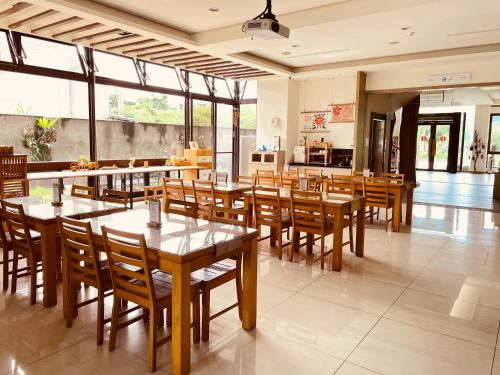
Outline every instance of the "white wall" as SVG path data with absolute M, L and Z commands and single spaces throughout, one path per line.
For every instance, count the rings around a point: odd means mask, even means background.
M 307 80 L 300 81 L 298 121 L 298 137 L 300 141 L 305 134 L 308 138 L 308 141 L 320 140 L 321 137 L 332 143 L 334 148 L 353 148 L 354 142 L 354 123 L 344 123 L 328 124 L 327 126 L 331 133 L 321 133 L 317 134 L 311 133 L 304 134 L 300 132 L 303 126 L 301 112 L 306 111 L 326 111 L 331 103 L 340 104 L 354 103 L 356 98 L 356 88 L 357 80 L 355 74 L 353 76 Z

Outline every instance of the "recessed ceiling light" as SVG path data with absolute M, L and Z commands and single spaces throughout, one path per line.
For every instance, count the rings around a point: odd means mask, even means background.
M 409 26 L 404 26 L 406 27 L 402 27 L 401 30 L 403 31 L 407 31 L 411 29 L 411 27 Z
M 214 12 L 218 12 L 220 9 L 217 7 L 211 7 L 210 6 L 209 11 Z
M 282 52 L 281 53 L 281 54 L 287 56 L 291 54 L 292 53 L 288 51 L 284 51 Z
M 132 33 L 127 31 L 122 31 L 118 33 L 119 35 L 123 36 L 127 36 L 132 35 Z
M 293 44 L 292 46 L 293 48 L 297 48 L 301 46 L 298 44 Z
M 399 41 L 392 41 L 388 43 L 391 45 L 396 45 L 400 43 Z

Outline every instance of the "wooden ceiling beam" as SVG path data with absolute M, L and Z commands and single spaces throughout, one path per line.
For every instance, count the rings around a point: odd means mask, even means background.
M 89 40 L 104 36 L 106 36 L 112 34 L 116 34 L 123 30 L 117 28 L 113 28 L 115 29 L 112 29 L 96 33 L 82 36 L 72 39 L 72 42 L 79 42 L 85 40 Z
M 209 58 L 203 60 L 195 61 L 194 60 L 192 64 L 189 63 L 185 64 L 178 64 L 180 65 L 187 69 L 194 68 L 202 65 L 202 63 L 212 63 L 216 61 L 218 61 L 218 63 L 224 62 L 225 61 L 219 58 Z
M 219 62 L 205 63 L 188 65 L 189 67 L 202 70 L 205 68 L 221 67 L 226 66 L 240 65 L 241 64 L 237 64 L 230 61 L 226 61 L 219 59 L 216 60 L 220 60 Z
M 10 29 L 15 29 L 29 23 L 48 17 L 57 14 L 58 12 L 54 10 L 50 9 L 39 13 L 38 13 L 32 16 L 28 17 L 24 19 L 8 25 L 9 30 Z
M 94 42 L 90 43 L 91 48 L 92 47 L 104 44 L 120 41 L 126 40 L 139 37 L 141 36 L 136 34 L 131 34 L 129 35 L 125 35 L 118 37 L 110 39 Z
M 261 72 L 263 73 L 249 74 L 230 75 L 223 75 L 224 78 L 231 78 L 235 80 L 247 78 L 259 77 L 266 76 L 271 76 L 274 74 L 266 72 Z
M 167 61 L 163 61 L 163 63 L 172 64 L 176 65 L 179 64 L 180 64 L 186 61 L 191 61 L 194 59 L 204 58 L 208 56 L 204 55 L 201 55 L 199 56 L 194 56 L 183 58 L 172 60 Z
M 230 66 L 214 68 L 206 70 L 204 70 L 207 74 L 212 73 L 216 73 L 222 71 L 228 71 L 247 70 L 259 70 L 238 64 L 238 66 L 236 66 L 230 67 Z
M 79 17 L 73 16 L 59 21 L 53 22 L 49 24 L 35 28 L 31 30 L 31 33 L 36 34 L 42 31 L 43 31 L 54 28 L 55 27 L 59 27 L 67 25 L 81 20 L 81 18 Z
M 159 44 L 145 47 L 141 47 L 128 50 L 124 50 L 123 53 L 129 53 L 142 52 L 157 48 L 159 48 L 171 46 L 171 44 L 169 43 L 162 43 L 164 44 Z
M 174 52 L 185 51 L 185 49 L 181 47 L 178 47 L 174 48 L 166 49 L 162 50 L 153 52 L 138 54 L 137 57 L 139 57 L 154 56 L 164 54 L 170 52 Z
M 158 41 L 155 39 L 146 39 L 142 40 L 128 43 L 121 44 L 113 46 L 108 47 L 107 49 L 110 50 L 114 50 L 123 48 L 128 47 L 144 44 L 153 42 Z
M 154 61 L 158 60 L 162 60 L 170 58 L 174 58 L 186 56 L 194 54 L 199 52 L 190 51 L 186 50 L 186 52 L 177 53 L 158 56 L 150 58 L 150 60 Z
M 6 17 L 26 9 L 32 6 L 31 4 L 23 2 L 19 2 L 12 5 L 8 8 L 5 10 L 0 12 L 0 18 Z
M 205 73 L 208 74 L 213 75 L 226 77 L 230 76 L 241 75 L 258 74 L 262 72 L 258 70 L 246 69 L 241 69 L 243 70 L 235 71 L 221 71 L 210 73 Z
M 65 35 L 78 33 L 79 32 L 90 30 L 103 26 L 101 23 L 93 23 L 89 24 L 72 29 L 67 30 L 56 33 L 52 35 L 53 38 L 57 38 Z
M 210 57 L 206 55 L 199 52 L 191 51 L 192 52 L 188 52 L 169 56 L 166 56 L 169 58 L 162 60 L 163 63 L 172 62 L 180 62 L 187 61 L 198 58 L 203 58 Z

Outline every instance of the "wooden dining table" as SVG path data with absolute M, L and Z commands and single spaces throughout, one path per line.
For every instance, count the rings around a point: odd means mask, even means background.
M 249 184 L 230 182 L 218 182 L 214 183 L 214 187 L 215 197 L 221 200 L 224 206 L 230 208 L 235 200 L 242 198 L 244 193 L 252 190 L 252 186 L 253 185 Z M 184 189 L 187 194 L 193 194 L 192 181 L 184 181 Z
M 342 265 L 343 224 L 345 215 L 351 213 L 357 213 L 356 217 L 357 223 L 356 230 L 355 253 L 357 257 L 364 257 L 365 215 L 365 198 L 361 196 L 356 196 L 352 197 L 347 195 L 326 193 L 322 193 L 322 198 L 326 213 L 334 216 L 334 235 L 333 252 L 332 271 L 341 271 Z M 281 207 L 287 209 L 291 209 L 291 190 L 287 188 L 279 188 Z M 246 192 L 244 195 L 245 207 L 249 213 L 249 222 L 253 223 L 252 210 L 253 200 L 252 193 Z M 265 192 L 259 192 L 259 194 L 265 194 Z M 296 244 L 291 245 L 296 247 Z
M 241 302 L 242 316 L 242 326 L 246 331 L 256 328 L 257 290 L 257 230 L 182 216 L 162 213 L 162 227 L 154 228 L 148 226 L 149 213 L 148 209 L 135 209 L 126 212 L 88 219 L 91 224 L 97 244 L 102 246 L 102 226 L 133 233 L 144 233 L 152 265 L 162 271 L 172 274 L 173 279 L 172 302 L 172 374 L 188 374 L 190 369 L 190 326 L 191 272 L 239 254 L 243 254 L 242 269 L 243 298 Z M 63 285 L 64 310 L 67 315 L 68 307 L 67 276 L 63 271 L 64 280 Z
M 62 195 L 62 206 L 52 206 L 50 202 L 44 202 L 42 198 L 33 196 L 10 198 L 4 200 L 17 204 L 22 204 L 28 224 L 41 235 L 41 255 L 43 278 L 43 306 L 50 307 L 57 304 L 57 285 L 56 274 L 57 264 L 60 260 L 56 257 L 57 241 L 57 216 L 62 216 L 77 219 L 82 219 L 110 214 L 125 211 L 127 208 L 122 205 L 93 200 Z

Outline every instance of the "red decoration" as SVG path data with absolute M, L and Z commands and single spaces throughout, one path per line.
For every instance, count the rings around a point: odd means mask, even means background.
M 422 135 L 420 139 L 422 139 L 420 140 L 424 142 L 428 141 L 428 139 L 427 135 Z
M 443 136 L 440 136 L 439 140 L 442 142 L 444 142 L 448 139 L 447 138 L 445 135 L 441 135 Z

